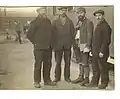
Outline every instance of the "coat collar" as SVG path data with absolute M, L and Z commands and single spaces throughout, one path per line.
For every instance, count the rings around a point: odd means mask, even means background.
M 104 19 L 100 21 L 97 25 L 102 25 L 100 24 L 106 23 L 106 20 Z
M 45 20 L 49 18 L 45 17 L 47 18 L 44 18 L 40 15 L 38 15 L 36 19 L 39 20 Z

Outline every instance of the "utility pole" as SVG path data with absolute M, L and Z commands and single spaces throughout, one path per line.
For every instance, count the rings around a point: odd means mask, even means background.
M 53 15 L 56 15 L 56 6 L 53 6 Z
M 6 8 L 4 6 L 4 15 L 6 18 Z

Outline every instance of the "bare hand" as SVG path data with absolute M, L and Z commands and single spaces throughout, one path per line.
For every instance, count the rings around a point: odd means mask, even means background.
M 89 55 L 92 56 L 93 56 L 92 52 L 90 52 Z
M 79 28 L 81 26 L 77 25 L 76 24 L 76 28 Z
M 89 52 L 91 50 L 89 48 L 85 47 L 83 51 L 83 53 Z
M 101 57 L 102 59 L 104 54 L 100 52 L 99 55 L 100 59 Z

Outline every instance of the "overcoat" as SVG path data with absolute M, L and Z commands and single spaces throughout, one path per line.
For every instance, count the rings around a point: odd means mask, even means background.
M 33 45 L 34 43 L 34 47 L 38 49 L 47 49 L 51 46 L 52 40 L 52 28 L 51 21 L 47 18 L 45 19 L 38 17 L 36 19 L 32 21 L 29 29 L 27 35 L 28 39 L 32 42 Z
M 54 37 L 53 35 L 54 39 L 53 42 L 53 46 L 54 50 L 60 50 L 64 47 L 66 49 L 72 48 L 71 47 L 73 43 L 73 41 L 75 34 L 75 30 L 72 20 L 71 20 L 67 17 L 66 21 L 64 25 L 62 24 L 60 18 L 56 19 L 53 23 L 53 30 L 54 32 L 53 33 Z
M 112 30 L 108 24 L 105 19 L 99 23 L 96 27 L 94 33 L 92 43 L 92 52 L 94 56 L 98 57 L 98 56 L 100 52 L 104 54 L 104 57 L 108 57 L 109 55 L 109 45 L 111 42 L 111 32 Z

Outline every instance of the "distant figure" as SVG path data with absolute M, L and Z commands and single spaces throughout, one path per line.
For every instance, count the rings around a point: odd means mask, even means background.
M 12 39 L 8 29 L 6 29 L 5 32 L 5 39 L 7 40 L 11 40 Z
M 27 21 L 24 26 L 23 29 L 25 35 L 28 35 L 26 34 L 29 28 L 30 22 L 31 21 Z
M 19 21 L 16 21 L 15 24 L 15 30 L 17 34 L 16 39 L 15 41 L 19 41 L 20 44 L 22 44 L 21 36 L 22 30 L 22 26 Z

